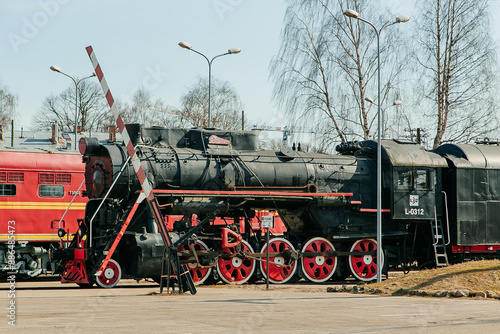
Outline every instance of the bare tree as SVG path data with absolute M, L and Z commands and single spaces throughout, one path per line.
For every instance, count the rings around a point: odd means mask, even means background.
M 117 107 L 120 112 L 121 116 L 125 123 L 139 123 L 145 126 L 165 126 L 172 127 L 179 126 L 181 123 L 167 115 L 175 114 L 176 108 L 167 105 L 160 99 L 154 101 L 150 91 L 143 87 L 139 87 L 133 94 L 131 104 L 119 101 Z M 109 119 L 113 124 L 114 120 Z
M 150 108 L 153 106 L 151 92 L 143 87 L 139 87 L 134 93 L 132 99 L 133 100 L 131 110 L 131 114 L 130 116 L 134 118 L 133 121 L 137 123 L 148 125 L 151 121 L 149 114 L 150 114 Z
M 358 137 L 364 139 L 369 139 L 376 116 L 376 108 L 371 108 L 365 101 L 365 97 L 377 95 L 375 78 L 377 67 L 376 36 L 371 27 L 343 16 L 343 12 L 350 8 L 362 13 L 363 17 L 377 24 L 387 22 L 390 14 L 384 13 L 384 19 L 373 15 L 375 5 L 366 0 L 302 0 L 290 3 L 286 13 L 279 55 L 273 59 L 270 65 L 270 74 L 274 82 L 273 97 L 278 106 L 285 110 L 297 123 L 321 124 L 328 122 L 338 141 L 344 142 L 350 138 Z M 386 42 L 381 45 L 391 45 L 391 48 L 383 46 L 381 50 L 381 64 L 384 68 L 382 93 L 383 99 L 379 103 L 383 104 L 393 85 L 394 79 L 401 71 L 402 65 L 394 60 L 396 49 L 392 46 L 397 45 L 394 33 L 384 32 Z M 326 145 L 319 144 L 324 150 Z M 331 138 L 327 138 L 321 137 L 331 142 Z
M 218 80 L 212 80 L 211 109 L 211 122 L 215 127 L 228 130 L 241 129 L 241 113 L 243 109 L 243 105 L 235 89 L 227 82 L 222 82 Z M 200 78 L 196 84 L 190 88 L 188 92 L 181 97 L 182 108 L 177 113 L 183 125 L 190 125 L 196 127 L 202 127 L 206 126 L 208 117 L 208 82 L 204 79 Z
M 58 95 L 50 95 L 43 101 L 42 105 L 36 114 L 32 117 L 32 123 L 38 128 L 42 128 L 49 129 L 52 123 L 57 123 L 62 131 L 73 131 L 75 122 L 75 91 L 74 86 L 71 86 Z M 91 131 L 104 130 L 106 114 L 108 107 L 99 84 L 90 82 L 82 81 L 78 87 L 78 109 L 76 109 L 77 122 L 81 127 L 83 131 Z
M 16 108 L 18 101 L 18 97 L 9 92 L 8 88 L 0 85 L 0 125 L 8 125 L 10 120 L 14 117 Z
M 419 32 L 420 50 L 419 60 L 427 80 L 422 81 L 428 86 L 424 93 L 424 97 L 432 101 L 432 117 L 437 123 L 435 136 L 433 142 L 434 148 L 447 141 L 464 142 L 469 141 L 475 137 L 491 134 L 498 124 L 497 120 L 494 114 L 497 106 L 495 92 L 497 83 L 495 79 L 495 52 L 490 35 L 490 27 L 488 18 L 490 1 L 486 0 L 469 1 L 465 0 L 426 0 L 419 3 L 421 16 Z

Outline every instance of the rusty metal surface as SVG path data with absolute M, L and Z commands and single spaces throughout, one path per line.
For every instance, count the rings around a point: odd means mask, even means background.
M 383 141 L 383 148 L 385 153 L 390 160 L 393 166 L 416 166 L 423 167 L 421 166 L 438 167 L 447 167 L 447 163 L 445 159 L 436 153 L 425 150 L 424 148 L 417 144 L 401 144 L 394 141 Z

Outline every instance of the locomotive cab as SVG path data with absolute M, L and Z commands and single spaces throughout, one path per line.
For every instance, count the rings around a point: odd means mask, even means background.
M 427 221 L 435 218 L 435 207 L 440 205 L 440 197 L 441 185 L 439 181 L 439 176 L 443 167 L 447 167 L 447 163 L 444 158 L 435 153 L 427 151 L 416 143 L 410 141 L 400 140 L 382 140 L 382 147 L 383 193 L 383 209 L 390 209 L 390 216 L 392 220 L 423 220 Z M 372 141 L 370 147 L 377 144 Z
M 432 168 L 401 166 L 394 166 L 392 169 L 392 182 L 391 186 L 393 190 L 392 194 L 391 209 L 393 219 L 405 219 L 409 218 L 416 219 L 432 219 L 433 213 L 433 208 L 436 204 L 435 197 L 435 178 L 436 170 Z

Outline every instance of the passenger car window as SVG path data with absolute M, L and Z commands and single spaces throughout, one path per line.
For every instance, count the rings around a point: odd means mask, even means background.
M 39 196 L 42 197 L 63 197 L 64 195 L 64 186 L 60 185 L 40 185 L 39 188 Z
M 12 184 L 0 184 L 0 196 L 15 196 L 17 192 L 16 185 Z

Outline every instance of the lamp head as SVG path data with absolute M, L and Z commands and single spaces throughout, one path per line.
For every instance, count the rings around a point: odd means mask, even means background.
M 241 52 L 241 49 L 237 48 L 232 48 L 228 50 L 228 53 L 231 54 L 237 54 Z
M 354 10 L 350 9 L 347 9 L 343 14 L 348 17 L 358 19 L 360 15 L 359 14 L 359 13 Z
M 178 43 L 179 46 L 186 49 L 191 50 L 192 48 L 191 44 L 182 41 Z
M 60 67 L 56 66 L 51 66 L 50 69 L 55 72 L 61 73 L 62 71 L 62 69 Z
M 402 15 L 396 18 L 396 20 L 397 23 L 404 23 L 409 21 L 410 19 L 410 17 L 406 15 Z

